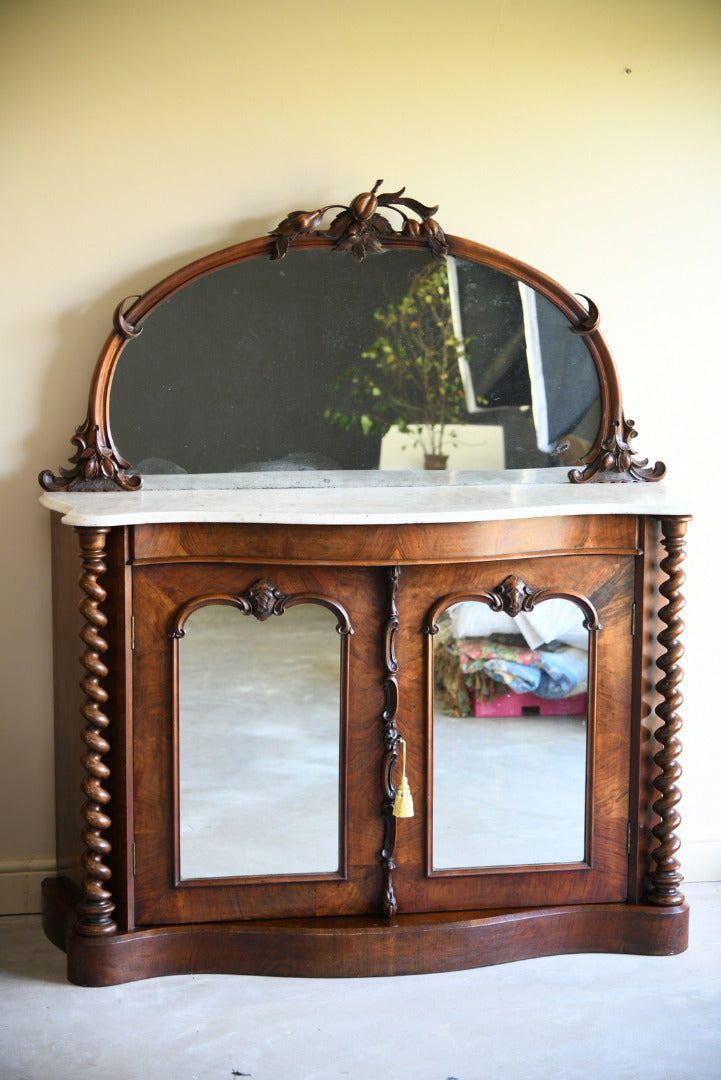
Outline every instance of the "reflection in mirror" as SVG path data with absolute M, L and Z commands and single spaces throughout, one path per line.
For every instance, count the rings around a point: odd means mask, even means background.
M 390 250 L 362 261 L 320 249 L 292 251 L 278 262 L 263 256 L 230 264 L 196 279 L 162 302 L 142 323 L 142 333 L 124 343 L 113 378 L 110 399 L 110 425 L 116 447 L 140 474 L 446 468 L 454 470 L 543 467 L 573 464 L 592 446 L 600 426 L 599 382 L 595 365 L 582 337 L 573 334 L 563 313 L 536 291 L 499 270 L 464 258 L 432 259 L 426 249 Z
M 439 629 L 434 641 L 432 869 L 580 862 L 585 859 L 588 661 L 589 637 L 580 608 L 568 599 L 550 599 L 515 617 L 493 611 L 481 601 L 466 601 L 450 607 L 438 621 Z
M 303 602 L 262 623 L 229 606 L 207 605 L 191 613 L 185 625 L 185 636 L 178 641 L 180 879 L 276 874 L 332 873 L 339 869 L 340 645 L 334 614 L 319 606 Z

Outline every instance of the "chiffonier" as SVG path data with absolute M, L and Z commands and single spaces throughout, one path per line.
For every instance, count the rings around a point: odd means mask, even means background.
M 678 858 L 682 571 L 689 508 L 666 488 L 663 465 L 639 461 L 596 307 L 520 261 L 441 230 L 433 208 L 378 184 L 347 205 L 290 213 L 270 235 L 208 255 L 119 306 L 93 376 L 87 418 L 75 431 L 70 466 L 39 476 L 52 526 L 57 846 L 58 874 L 44 883 L 45 933 L 67 953 L 69 979 L 88 986 L 195 971 L 321 976 L 388 975 L 450 970 L 572 950 L 672 954 L 686 948 L 688 919 Z

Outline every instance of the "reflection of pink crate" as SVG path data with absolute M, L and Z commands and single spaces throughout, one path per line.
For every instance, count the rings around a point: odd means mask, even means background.
M 474 697 L 474 716 L 479 717 L 489 716 L 510 717 L 521 716 L 527 711 L 543 716 L 568 715 L 586 715 L 586 695 L 582 694 L 556 699 L 544 699 L 530 693 L 510 693 L 487 701 Z

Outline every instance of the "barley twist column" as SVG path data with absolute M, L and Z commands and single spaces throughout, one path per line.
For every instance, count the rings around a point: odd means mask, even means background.
M 87 749 L 81 760 L 87 774 L 81 786 L 86 798 L 81 812 L 86 823 L 81 836 L 85 847 L 81 862 L 86 874 L 81 886 L 82 895 L 78 907 L 78 921 L 75 928 L 79 934 L 93 937 L 114 934 L 118 928 L 111 917 L 114 907 L 110 893 L 105 886 L 112 873 L 104 862 L 112 847 L 103 834 L 112 823 L 106 811 L 110 796 L 103 786 L 109 775 L 109 769 L 102 759 L 110 748 L 104 734 L 110 721 L 103 711 L 108 695 L 101 682 L 109 673 L 101 657 L 108 648 L 102 633 L 108 620 L 99 607 L 108 595 L 98 580 L 106 571 L 104 556 L 107 528 L 78 528 L 82 563 L 82 571 L 79 583 L 84 595 L 79 606 L 84 620 L 80 635 L 85 647 L 79 659 L 86 672 L 80 684 L 86 698 L 80 709 L 86 726 L 81 736 Z
M 686 578 L 681 566 L 685 556 L 685 538 L 688 516 L 661 519 L 662 543 L 667 554 L 660 564 L 661 569 L 667 576 L 659 590 L 668 603 L 659 610 L 659 619 L 667 625 L 658 635 L 658 641 L 665 650 L 655 663 L 665 674 L 655 687 L 663 699 L 655 710 L 662 723 L 654 735 L 662 747 L 653 758 L 659 770 L 652 783 L 661 796 L 653 803 L 653 809 L 659 820 L 651 831 L 659 844 L 650 854 L 655 867 L 649 872 L 648 902 L 660 906 L 670 906 L 683 903 L 684 897 L 678 889 L 683 879 L 676 854 L 681 844 L 676 832 L 682 818 L 676 807 L 682 795 L 676 783 L 682 772 L 677 760 L 683 746 L 677 736 L 683 724 L 677 711 L 684 700 L 678 687 L 684 675 L 679 662 L 685 653 L 679 638 L 685 626 L 680 616 L 685 601 L 680 591 Z

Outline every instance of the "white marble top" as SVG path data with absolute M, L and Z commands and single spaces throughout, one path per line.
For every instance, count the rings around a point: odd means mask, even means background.
M 488 472 L 439 473 L 391 472 L 293 472 L 161 476 L 147 477 L 139 492 L 45 492 L 40 501 L 45 507 L 61 514 L 63 523 L 73 526 L 110 526 L 131 524 L 183 522 L 366 525 L 461 522 L 584 514 L 647 514 L 656 516 L 691 514 L 688 494 L 662 483 L 570 484 L 566 468 Z

